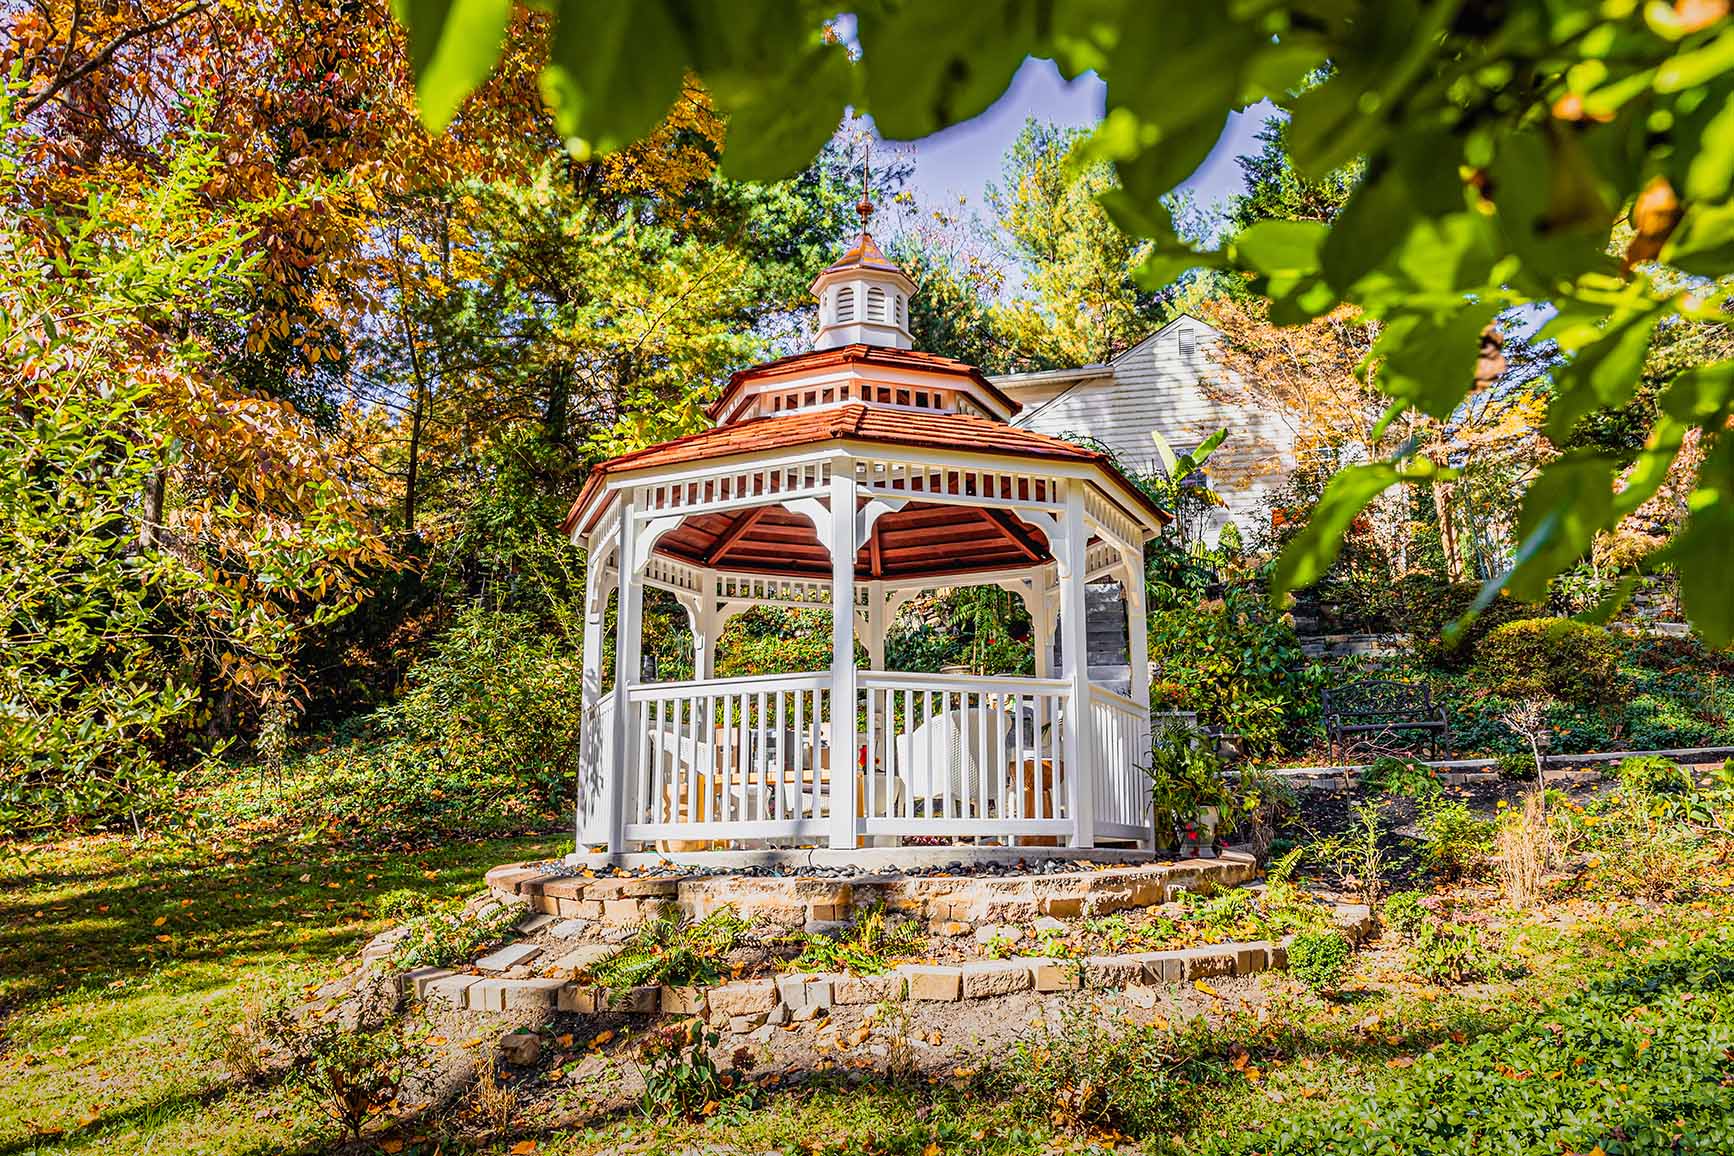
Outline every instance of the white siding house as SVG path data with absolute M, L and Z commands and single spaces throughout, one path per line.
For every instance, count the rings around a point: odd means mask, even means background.
M 1211 351 L 1221 337 L 1215 327 L 1184 313 L 1108 363 L 1058 370 L 993 377 L 994 384 L 1025 407 L 1012 424 L 1061 437 L 1087 436 L 1111 449 L 1132 472 L 1155 473 L 1162 468 L 1150 431 L 1160 431 L 1177 453 L 1188 452 L 1218 429 L 1228 428 L 1228 438 L 1209 460 L 1206 470 L 1212 486 L 1228 503 L 1207 521 L 1206 538 L 1214 544 L 1225 522 L 1234 520 L 1245 538 L 1265 516 L 1264 500 L 1294 470 L 1294 432 L 1282 418 L 1211 361 Z

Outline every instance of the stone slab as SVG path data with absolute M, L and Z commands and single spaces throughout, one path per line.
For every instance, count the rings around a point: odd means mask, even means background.
M 449 969 L 432 967 L 417 967 L 401 974 L 398 978 L 400 992 L 419 999 L 424 998 L 427 987 L 434 981 L 454 975 Z
M 962 969 L 957 967 L 938 965 L 922 965 L 904 964 L 897 971 L 906 979 L 908 986 L 908 998 L 917 1001 L 956 1001 L 961 997 Z
M 519 943 L 504 946 L 475 960 L 475 967 L 480 970 L 490 972 L 502 972 L 512 967 L 529 963 L 543 953 L 539 945 L 527 943 Z
M 430 1004 L 444 1004 L 454 1008 L 462 1008 L 466 1006 L 466 991 L 481 977 L 465 974 L 453 974 L 434 980 L 426 985 L 423 998 Z
M 1046 993 L 1074 990 L 1079 988 L 1082 982 L 1081 969 L 1075 961 L 1045 958 L 1026 960 L 1031 966 L 1035 991 Z
M 779 1004 L 779 994 L 775 981 L 768 979 L 723 984 L 710 990 L 708 997 L 708 1007 L 715 1013 L 731 1017 L 767 1013 Z
M 962 996 L 967 999 L 998 997 L 1030 989 L 1033 985 L 1033 976 L 1029 967 L 1018 960 L 994 960 L 965 963 L 962 968 Z
M 509 979 L 497 981 L 502 985 L 501 996 L 504 1010 L 539 1010 L 555 1007 L 559 990 L 566 985 L 564 980 L 551 978 L 531 978 L 527 979 Z
M 663 1015 L 687 1016 L 704 1015 L 706 1010 L 706 990 L 699 987 L 673 987 L 663 986 L 660 993 L 660 1009 Z
M 874 975 L 839 975 L 833 978 L 833 1002 L 838 1005 L 859 1005 L 902 1001 L 907 989 L 907 978 L 899 974 L 878 974 Z

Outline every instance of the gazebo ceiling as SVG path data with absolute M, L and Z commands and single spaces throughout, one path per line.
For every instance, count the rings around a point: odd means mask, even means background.
M 1052 560 L 1043 533 L 1006 510 L 915 502 L 878 518 L 867 544 L 856 555 L 856 575 L 862 580 L 923 578 L 947 574 L 1023 568 Z M 729 571 L 830 579 L 831 559 L 810 521 L 779 506 L 767 505 L 729 513 L 709 513 L 690 516 L 658 541 L 657 552 L 690 564 Z

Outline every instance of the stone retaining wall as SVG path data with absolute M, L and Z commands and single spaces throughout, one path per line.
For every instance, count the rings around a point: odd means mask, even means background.
M 1242 976 L 1286 968 L 1288 939 L 1069 959 L 1033 957 L 972 961 L 954 965 L 907 963 L 880 975 L 792 973 L 725 983 L 708 988 L 637 987 L 618 993 L 576 979 L 582 968 L 568 968 L 565 974 L 518 978 L 476 975 L 437 968 L 419 968 L 403 973 L 398 980 L 402 992 L 436 1007 L 498 1013 L 522 1011 L 700 1016 L 716 1029 L 743 1035 L 824 1015 L 831 1007 L 913 1001 L 954 1002 L 1002 997 L 1028 991 L 1041 993 L 1144 987 L 1221 977 Z M 1335 926 L 1357 945 L 1370 936 L 1377 925 L 1368 906 L 1344 904 L 1335 908 Z
M 1191 859 L 1173 863 L 1019 875 L 863 875 L 848 877 L 727 875 L 579 877 L 520 863 L 489 870 L 485 881 L 502 902 L 527 902 L 532 912 L 611 925 L 634 924 L 672 905 L 695 920 L 727 905 L 746 918 L 792 927 L 829 924 L 849 919 L 854 911 L 878 906 L 925 921 L 932 930 L 960 934 L 978 923 L 1022 921 L 1039 917 L 1074 918 L 1162 904 L 1184 890 L 1209 891 L 1254 880 L 1257 866 L 1251 856 L 1230 852 L 1217 859 Z

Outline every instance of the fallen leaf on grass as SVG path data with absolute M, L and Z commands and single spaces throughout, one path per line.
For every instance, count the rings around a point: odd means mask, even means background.
M 1203 979 L 1194 980 L 1193 986 L 1198 991 L 1214 998 L 1222 998 L 1219 992 L 1212 986 Z
M 529 1156 L 537 1150 L 537 1141 L 529 1139 L 516 1142 L 509 1150 L 510 1156 Z

